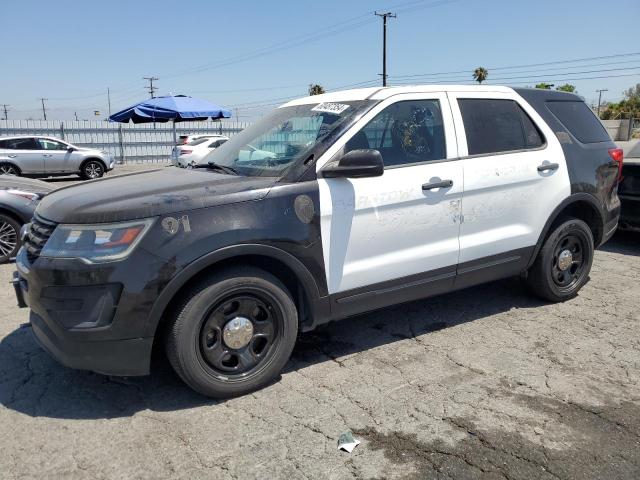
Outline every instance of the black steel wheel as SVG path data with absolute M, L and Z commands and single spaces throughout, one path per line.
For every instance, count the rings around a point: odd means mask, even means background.
M 172 313 L 167 331 L 166 348 L 169 360 L 180 377 L 195 390 L 207 396 L 223 398 L 245 394 L 264 386 L 275 379 L 288 360 L 296 340 L 298 325 L 297 310 L 288 290 L 276 277 L 262 270 L 251 267 L 238 267 L 221 271 L 188 289 Z
M 282 313 L 275 302 L 261 291 L 250 289 L 246 291 L 240 289 L 218 303 L 204 316 L 199 337 L 200 358 L 211 371 L 231 380 L 249 375 L 259 366 L 265 362 L 274 351 L 279 332 L 284 327 Z
M 0 263 L 6 262 L 15 257 L 20 247 L 20 243 L 19 234 L 21 226 L 16 220 L 11 217 L 1 214 L 0 215 Z
M 574 297 L 582 286 L 587 282 L 593 259 L 594 245 L 593 235 L 589 227 L 584 221 L 577 219 L 568 219 L 554 229 L 548 236 L 527 276 L 527 283 L 533 292 L 544 299 L 556 302 L 565 300 Z
M 87 180 L 100 178 L 104 175 L 105 171 L 104 165 L 98 160 L 90 160 L 85 162 L 82 166 L 81 171 L 81 176 Z

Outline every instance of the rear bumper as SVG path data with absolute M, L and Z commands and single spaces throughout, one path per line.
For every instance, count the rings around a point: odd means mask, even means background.
M 107 375 L 124 376 L 136 376 L 148 374 L 148 364 L 154 338 L 142 338 L 107 341 L 79 341 L 67 336 L 62 336 L 55 332 L 42 318 L 32 311 L 30 315 L 30 322 L 34 336 L 38 344 L 51 356 L 65 366 L 76 369 L 88 370 Z

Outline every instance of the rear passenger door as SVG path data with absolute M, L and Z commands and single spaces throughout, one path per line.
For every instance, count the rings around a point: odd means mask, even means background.
M 44 160 L 42 155 L 38 149 L 39 147 L 35 139 L 27 136 L 22 138 L 7 139 L 4 148 L 5 151 L 3 156 L 7 157 L 7 161 L 18 167 L 23 174 L 44 173 Z
M 466 273 L 470 278 L 479 275 L 486 280 L 522 270 L 530 257 L 545 224 L 554 210 L 570 193 L 570 183 L 562 149 L 554 134 L 534 109 L 515 93 L 455 92 L 450 95 L 464 176 L 464 191 L 462 203 L 462 221 L 460 229 L 460 258 L 458 286 L 464 286 Z

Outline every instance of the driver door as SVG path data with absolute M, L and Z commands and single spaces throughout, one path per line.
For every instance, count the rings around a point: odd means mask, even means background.
M 333 147 L 327 152 L 317 167 L 319 179 L 322 241 L 328 289 L 347 314 L 352 300 L 369 298 L 371 308 L 439 293 L 452 288 L 459 256 L 459 219 L 463 189 L 462 165 L 456 160 L 457 148 L 451 112 L 446 94 L 437 93 L 395 95 L 372 110 Z M 322 178 L 322 166 L 349 151 L 362 148 L 377 149 L 382 155 L 385 166 L 383 176 L 366 178 Z
M 72 152 L 67 150 L 68 146 L 67 144 L 51 139 L 40 138 L 36 139 L 38 143 L 40 151 L 43 157 L 45 170 L 46 173 L 57 173 L 72 172 L 78 168 L 71 168 L 71 158 Z

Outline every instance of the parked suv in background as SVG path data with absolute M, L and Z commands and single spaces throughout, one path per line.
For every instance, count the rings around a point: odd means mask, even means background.
M 105 151 L 75 146 L 59 139 L 50 137 L 19 136 L 17 137 L 0 137 L 0 174 L 35 176 L 51 176 L 77 174 L 86 179 L 93 179 L 102 177 L 104 173 L 113 169 L 116 162 L 111 154 Z
M 115 375 L 147 375 L 153 342 L 163 342 L 175 371 L 194 389 L 208 396 L 223 397 L 247 393 L 272 381 L 288 361 L 299 331 L 308 331 L 322 323 L 511 276 L 522 276 L 534 293 L 553 303 L 573 298 L 588 279 L 595 247 L 608 240 L 616 229 L 620 208 L 617 190 L 622 158 L 600 123 L 580 97 L 568 93 L 489 86 L 430 86 L 358 89 L 303 98 L 285 104 L 211 153 L 207 169 L 166 169 L 124 176 L 57 190 L 41 200 L 18 258 L 14 283 L 19 304 L 31 306 L 30 323 L 41 346 L 65 365 Z
M 193 166 L 203 164 L 203 159 L 212 151 L 226 142 L 230 138 L 220 135 L 209 137 L 203 137 L 192 141 L 184 145 L 179 145 L 173 148 L 171 157 L 173 166 L 184 167 Z

